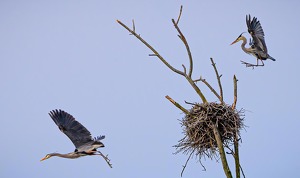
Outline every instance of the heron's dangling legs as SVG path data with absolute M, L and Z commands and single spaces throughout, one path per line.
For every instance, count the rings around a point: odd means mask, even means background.
M 257 64 L 255 65 L 256 64 L 246 63 L 248 62 L 241 61 L 243 65 L 244 64 L 245 64 L 247 68 L 248 67 L 252 67 L 252 68 L 260 66 L 264 66 L 264 64 L 262 60 L 258 58 L 257 59 Z M 262 63 L 263 64 L 259 64 L 259 59 Z
M 100 153 L 98 154 L 95 153 L 94 155 L 99 155 L 103 157 L 109 166 L 111 168 L 112 168 L 112 164 L 110 163 L 110 159 L 109 159 L 107 154 L 106 156 L 101 153 L 101 152 L 97 150 L 96 152 Z
M 257 65 L 255 66 L 260 66 L 264 66 L 264 63 L 262 59 L 259 59 L 257 57 Z M 259 60 L 260 60 L 262 64 L 260 65 L 258 63 Z

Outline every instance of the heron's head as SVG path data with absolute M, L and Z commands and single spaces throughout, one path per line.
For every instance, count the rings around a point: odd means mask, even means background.
M 51 156 L 52 158 L 52 154 L 47 154 L 45 157 L 40 160 L 41 161 L 43 161 L 50 158 Z
M 231 45 L 232 45 L 238 42 L 239 41 L 244 40 L 242 39 L 246 37 L 243 36 L 243 33 L 246 33 L 244 32 L 240 34 L 237 39 L 230 44 Z

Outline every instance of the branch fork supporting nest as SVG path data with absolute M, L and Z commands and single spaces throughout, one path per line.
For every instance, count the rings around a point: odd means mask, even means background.
M 236 178 L 240 178 L 240 169 L 241 171 L 239 160 L 238 143 L 240 139 L 240 129 L 244 127 L 243 120 L 243 111 L 236 111 L 237 95 L 237 79 L 235 74 L 233 78 L 234 88 L 234 100 L 232 105 L 227 105 L 223 99 L 223 90 L 221 80 L 222 75 L 219 75 L 216 64 L 212 58 L 210 58 L 213 67 L 217 78 L 219 89 L 219 93 L 204 79 L 201 77 L 195 80 L 192 79 L 193 67 L 193 59 L 190 47 L 184 35 L 179 27 L 179 23 L 182 15 L 182 5 L 177 20 L 172 19 L 173 24 L 178 33 L 179 38 L 185 46 L 187 52 L 189 64 L 188 70 L 182 63 L 183 70 L 182 71 L 175 68 L 166 61 L 155 48 L 142 38 L 141 35 L 136 33 L 134 20 L 133 23 L 133 28 L 131 29 L 119 20 L 116 21 L 139 40 L 154 53 L 149 56 L 155 56 L 169 68 L 169 69 L 185 78 L 199 96 L 202 102 L 201 104 L 197 103 L 189 110 L 184 108 L 177 102 L 167 95 L 166 98 L 180 110 L 185 113 L 185 117 L 181 120 L 184 136 L 175 147 L 177 148 L 177 152 L 182 152 L 186 154 L 190 154 L 182 170 L 181 175 L 183 174 L 189 160 L 193 155 L 198 156 L 201 164 L 203 166 L 200 159 L 204 156 L 211 158 L 218 156 L 221 158 L 224 172 L 228 178 L 232 178 L 232 174 L 228 165 L 224 149 L 234 146 L 234 149 L 230 149 L 235 161 Z M 218 99 L 221 103 L 209 102 L 207 101 L 205 96 L 197 85 L 198 80 L 205 84 Z

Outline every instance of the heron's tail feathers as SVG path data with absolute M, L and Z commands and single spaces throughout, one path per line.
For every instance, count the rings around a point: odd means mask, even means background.
M 274 60 L 272 61 L 276 61 L 274 58 L 269 55 L 268 58 L 269 59 Z

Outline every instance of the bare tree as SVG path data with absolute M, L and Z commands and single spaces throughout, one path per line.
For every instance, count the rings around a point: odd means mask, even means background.
M 181 177 L 188 163 L 188 162 L 192 156 L 198 157 L 202 166 L 201 158 L 205 157 L 217 159 L 221 159 L 225 175 L 229 178 L 232 178 L 232 174 L 227 161 L 226 153 L 232 155 L 235 161 L 235 166 L 236 178 L 240 178 L 240 174 L 241 168 L 239 160 L 239 151 L 240 129 L 244 127 L 243 121 L 244 117 L 243 110 L 236 110 L 237 96 L 237 80 L 236 76 L 233 77 L 234 91 L 234 102 L 230 105 L 225 103 L 223 99 L 223 92 L 221 78 L 217 69 L 216 64 L 212 58 L 210 59 L 217 78 L 219 91 L 218 93 L 205 79 L 201 77 L 197 79 L 192 79 L 193 69 L 193 57 L 187 40 L 179 27 L 179 24 L 182 13 L 182 5 L 179 14 L 176 20 L 172 19 L 173 24 L 178 33 L 179 38 L 185 46 L 187 52 L 189 64 L 188 68 L 184 65 L 182 65 L 182 70 L 176 69 L 165 60 L 158 51 L 157 51 L 135 31 L 135 24 L 133 20 L 133 24 L 132 29 L 127 26 L 119 20 L 116 21 L 126 29 L 154 53 L 149 56 L 155 56 L 163 62 L 169 69 L 185 78 L 199 96 L 202 102 L 203 103 L 192 103 L 184 102 L 190 106 L 192 106 L 191 109 L 186 109 L 177 102 L 173 100 L 169 95 L 165 97 L 186 115 L 181 121 L 184 136 L 175 146 L 177 150 L 176 153 L 182 152 L 185 154 L 189 155 L 187 160 L 182 170 Z M 220 103 L 214 102 L 208 102 L 205 96 L 196 83 L 200 81 L 205 84 L 218 99 Z M 226 148 L 230 151 L 225 152 Z

